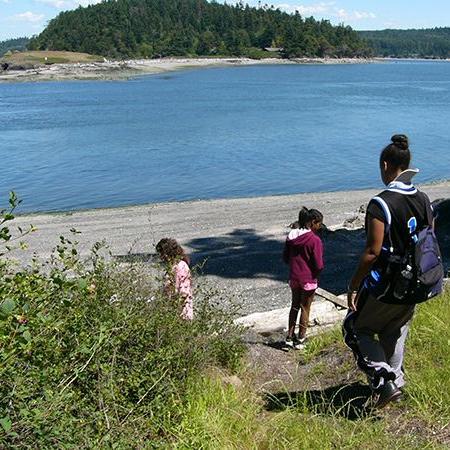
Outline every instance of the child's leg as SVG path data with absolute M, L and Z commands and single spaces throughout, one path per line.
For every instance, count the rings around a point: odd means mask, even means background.
M 311 305 L 314 299 L 315 290 L 307 291 L 302 290 L 300 294 L 300 305 L 301 311 L 299 327 L 299 339 L 305 338 L 309 320 Z
M 301 292 L 302 292 L 300 288 L 291 288 L 292 296 L 292 300 L 288 323 L 288 337 L 292 337 L 294 336 L 296 324 L 301 303 Z

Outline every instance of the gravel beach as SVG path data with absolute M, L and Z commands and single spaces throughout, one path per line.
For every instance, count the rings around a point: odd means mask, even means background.
M 170 72 L 185 69 L 257 65 L 288 64 L 357 64 L 374 62 L 374 60 L 353 58 L 304 58 L 290 59 L 270 58 L 256 59 L 231 57 L 229 58 L 170 58 L 112 61 L 81 63 L 66 63 L 46 65 L 40 65 L 24 70 L 10 70 L 0 71 L 0 82 L 60 81 L 69 80 L 124 80 L 138 76 Z
M 139 206 L 48 214 L 25 215 L 17 217 L 16 224 L 24 227 L 32 223 L 38 230 L 26 238 L 29 246 L 28 251 L 15 251 L 12 256 L 25 265 L 34 252 L 42 259 L 48 258 L 60 235 L 70 235 L 70 229 L 75 228 L 81 232 L 78 236 L 80 255 L 87 255 L 91 246 L 96 242 L 105 239 L 109 245 L 114 257 L 125 262 L 134 259 L 150 262 L 153 258 L 155 244 L 161 237 L 175 237 L 190 253 L 194 264 L 199 264 L 197 277 L 237 297 L 243 306 L 243 313 L 265 311 L 288 306 L 290 302 L 287 280 L 287 269 L 281 261 L 281 254 L 288 224 L 295 220 L 300 206 L 315 207 L 324 213 L 324 222 L 331 230 L 323 235 L 326 267 L 321 280 L 321 287 L 336 294 L 343 293 L 364 244 L 364 232 L 362 228 L 364 205 L 380 190 L 361 190 L 355 191 L 324 193 L 313 193 L 279 196 L 166 203 Z M 432 200 L 450 197 L 450 181 L 421 187 Z

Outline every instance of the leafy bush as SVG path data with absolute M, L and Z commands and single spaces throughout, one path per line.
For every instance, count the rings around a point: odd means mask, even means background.
M 200 288 L 196 295 L 196 319 L 190 323 L 179 317 L 180 299 L 165 297 L 156 278 L 150 276 L 147 267 L 137 264 L 120 265 L 102 258 L 102 244 L 95 245 L 88 261 L 79 260 L 75 239 L 61 237 L 50 265 L 42 267 L 35 263 L 29 267 L 16 270 L 4 260 L 0 266 L 0 448 L 133 448 L 159 444 L 173 439 L 170 430 L 182 420 L 180 412 L 185 401 L 185 391 L 190 379 L 197 376 L 206 366 L 213 365 L 235 368 L 243 351 L 238 329 L 233 324 L 231 314 L 219 309 L 215 303 L 223 300 L 206 288 Z

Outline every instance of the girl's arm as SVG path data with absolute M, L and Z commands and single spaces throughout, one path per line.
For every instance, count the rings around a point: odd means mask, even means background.
M 318 238 L 315 245 L 314 252 L 313 254 L 315 267 L 317 275 L 322 271 L 324 267 L 323 256 L 323 244 L 320 238 Z
M 356 295 L 359 287 L 364 278 L 366 277 L 375 261 L 376 261 L 381 251 L 384 238 L 384 231 L 385 227 L 384 222 L 371 216 L 368 222 L 368 228 L 365 248 L 360 258 L 358 266 L 350 282 L 347 296 L 348 300 L 348 307 L 352 310 L 356 310 Z

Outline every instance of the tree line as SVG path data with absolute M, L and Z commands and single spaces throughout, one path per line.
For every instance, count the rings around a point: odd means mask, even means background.
M 26 50 L 28 44 L 30 40 L 30 39 L 26 37 L 21 37 L 23 38 L 18 38 L 6 40 L 4 41 L 0 41 L 0 56 L 2 56 L 9 51 L 21 51 Z
M 373 49 L 373 53 L 378 56 L 387 57 L 413 57 L 436 58 L 450 58 L 450 27 L 445 28 L 421 29 L 399 30 L 364 31 L 359 32 L 360 37 L 366 40 L 369 46 Z
M 298 14 L 289 14 L 273 7 L 250 7 L 242 2 L 232 5 L 200 0 L 105 0 L 101 3 L 61 13 L 49 23 L 45 30 L 29 42 L 29 50 L 60 50 L 84 52 L 115 58 L 133 57 L 198 56 L 261 56 L 261 49 L 278 48 L 284 57 L 344 57 L 367 56 L 371 53 L 367 45 L 351 27 L 342 25 L 332 26 L 329 21 L 303 17 Z
M 32 38 L 18 38 L 0 42 L 0 56 L 11 50 L 55 50 L 78 51 L 114 58 L 148 58 L 170 56 L 241 56 L 260 57 L 264 55 L 263 48 L 279 49 L 280 55 L 289 58 L 302 57 L 350 57 L 359 56 L 450 58 L 450 28 L 366 31 L 355 31 L 344 25 L 332 26 L 329 21 L 303 17 L 298 14 L 289 14 L 268 6 L 251 7 L 240 2 L 234 5 L 220 4 L 203 0 L 104 0 L 99 4 L 61 13 L 53 19 L 42 33 Z

